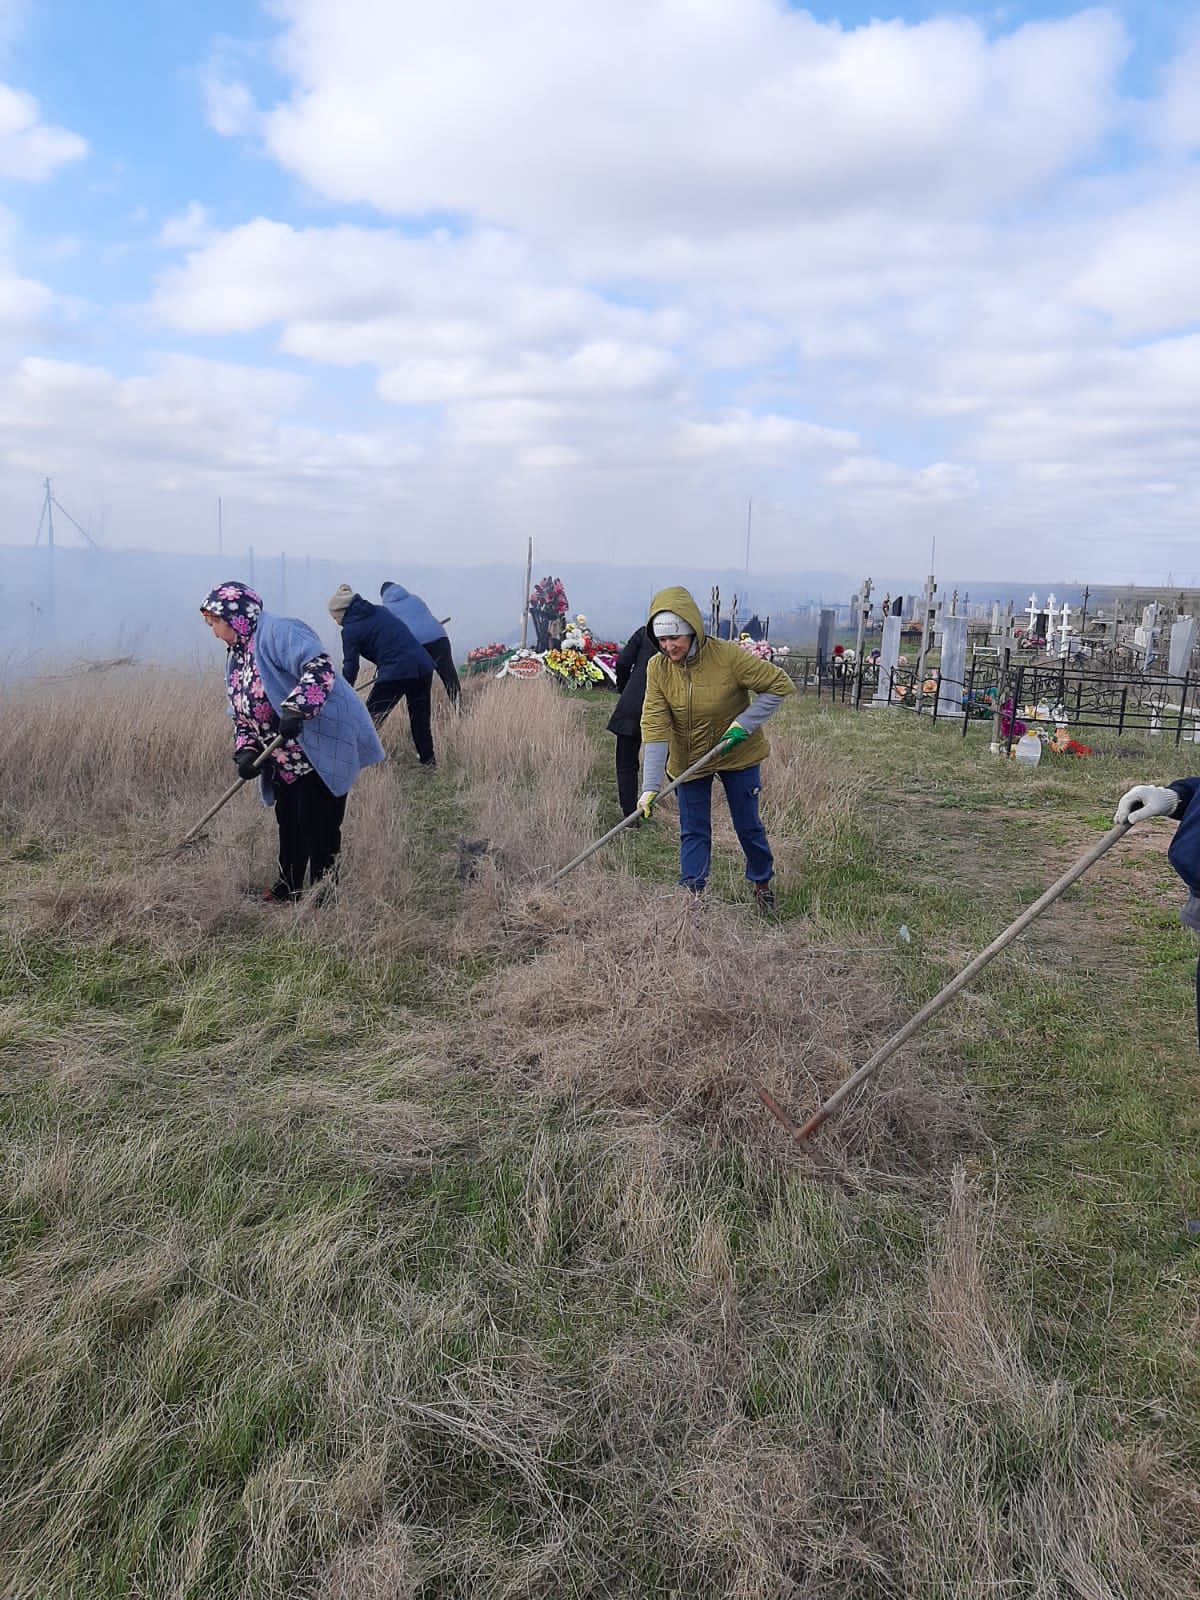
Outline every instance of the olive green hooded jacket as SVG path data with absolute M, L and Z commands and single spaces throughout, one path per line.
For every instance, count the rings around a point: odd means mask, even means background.
M 648 662 L 641 728 L 644 743 L 668 742 L 668 772 L 675 777 L 717 744 L 730 725 L 749 705 L 753 694 L 766 693 L 782 696 L 795 692 L 793 683 L 782 669 L 728 641 L 707 637 L 697 604 L 685 587 L 669 587 L 654 595 L 647 624 L 651 635 L 654 615 L 664 610 L 675 612 L 695 630 L 695 650 L 678 666 L 661 651 Z M 755 765 L 769 754 L 769 745 L 764 732 L 759 728 L 712 763 L 706 771 L 739 770 Z

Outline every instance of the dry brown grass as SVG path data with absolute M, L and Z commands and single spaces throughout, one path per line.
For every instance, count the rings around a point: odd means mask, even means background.
M 697 903 L 665 881 L 670 823 L 591 862 L 551 893 L 544 878 L 600 830 L 581 706 L 546 683 L 470 682 L 462 719 L 436 701 L 439 774 L 416 773 L 401 710 L 384 730 L 392 760 L 353 790 L 338 894 L 321 906 L 272 910 L 242 892 L 269 875 L 274 825 L 247 794 L 225 808 L 204 850 L 151 860 L 200 814 L 231 773 L 218 674 L 90 685 L 38 684 L 0 703 L 3 932 L 0 1341 L 0 1595 L 6 1600 L 353 1600 L 587 1596 L 957 1600 L 977 1595 L 1185 1600 L 1200 1586 L 1196 1480 L 1151 1436 L 1126 1444 L 1100 1373 L 1089 1395 L 1030 1356 L 1026 1305 L 1007 1291 L 1035 1246 L 1007 1234 L 1003 1198 L 954 1158 L 983 1143 L 949 1043 L 906 1052 L 903 1067 L 824 1137 L 835 1184 L 804 1162 L 752 1093 L 751 1072 L 797 1113 L 808 1110 L 890 1031 L 903 996 L 895 958 L 829 918 L 761 925 L 745 903 Z M 763 802 L 784 879 L 847 850 L 857 789 L 780 719 Z M 457 878 L 460 836 L 491 841 L 472 881 Z

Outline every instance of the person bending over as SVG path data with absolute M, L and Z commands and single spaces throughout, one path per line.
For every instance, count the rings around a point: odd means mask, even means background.
M 431 726 L 431 702 L 432 662 L 409 628 L 384 606 L 372 604 L 343 583 L 329 600 L 329 612 L 342 631 L 343 651 L 343 676 L 353 686 L 363 657 L 376 664 L 376 677 L 365 707 L 378 728 L 402 697 L 407 701 L 410 733 L 422 769 L 431 770 L 437 768 Z
M 227 648 L 226 685 L 234 728 L 233 758 L 242 779 L 259 778 L 263 804 L 274 807 L 279 839 L 279 878 L 263 895 L 268 901 L 289 901 L 302 893 L 307 872 L 312 885 L 335 873 L 348 792 L 360 771 L 384 759 L 384 753 L 368 711 L 335 669 L 318 636 L 304 622 L 265 612 L 260 596 L 246 584 L 229 581 L 212 589 L 201 604 L 202 620 Z M 284 741 L 258 766 L 265 749 L 278 734 Z

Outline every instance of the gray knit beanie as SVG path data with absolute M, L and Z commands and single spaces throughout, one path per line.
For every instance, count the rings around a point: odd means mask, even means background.
M 332 617 L 336 618 L 342 615 L 349 607 L 356 594 L 348 584 L 341 584 L 328 601 L 328 608 Z

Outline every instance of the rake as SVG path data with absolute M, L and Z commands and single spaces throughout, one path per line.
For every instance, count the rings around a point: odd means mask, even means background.
M 548 879 L 547 887 L 554 885 L 580 864 L 626 829 L 640 820 L 641 813 L 635 811 L 624 818 L 600 838 L 594 841 Z M 689 767 L 677 778 L 671 781 L 658 792 L 655 805 L 693 776 L 711 760 L 726 748 L 724 736 L 713 748 Z
M 1128 831 L 1131 823 L 1120 823 L 1112 828 L 1016 919 L 895 1033 L 801 1125 L 794 1124 L 774 1096 L 755 1080 L 751 1080 L 760 1099 L 800 1146 L 806 1150 L 809 1138 L 918 1031 L 1093 865 Z
M 174 856 L 189 848 L 202 842 L 205 836 L 203 831 L 212 818 L 252 779 L 239 777 L 176 845 L 162 854 L 168 856 Z M 283 743 L 282 735 L 277 736 L 264 748 L 254 766 L 251 777 L 259 775 L 271 753 Z

